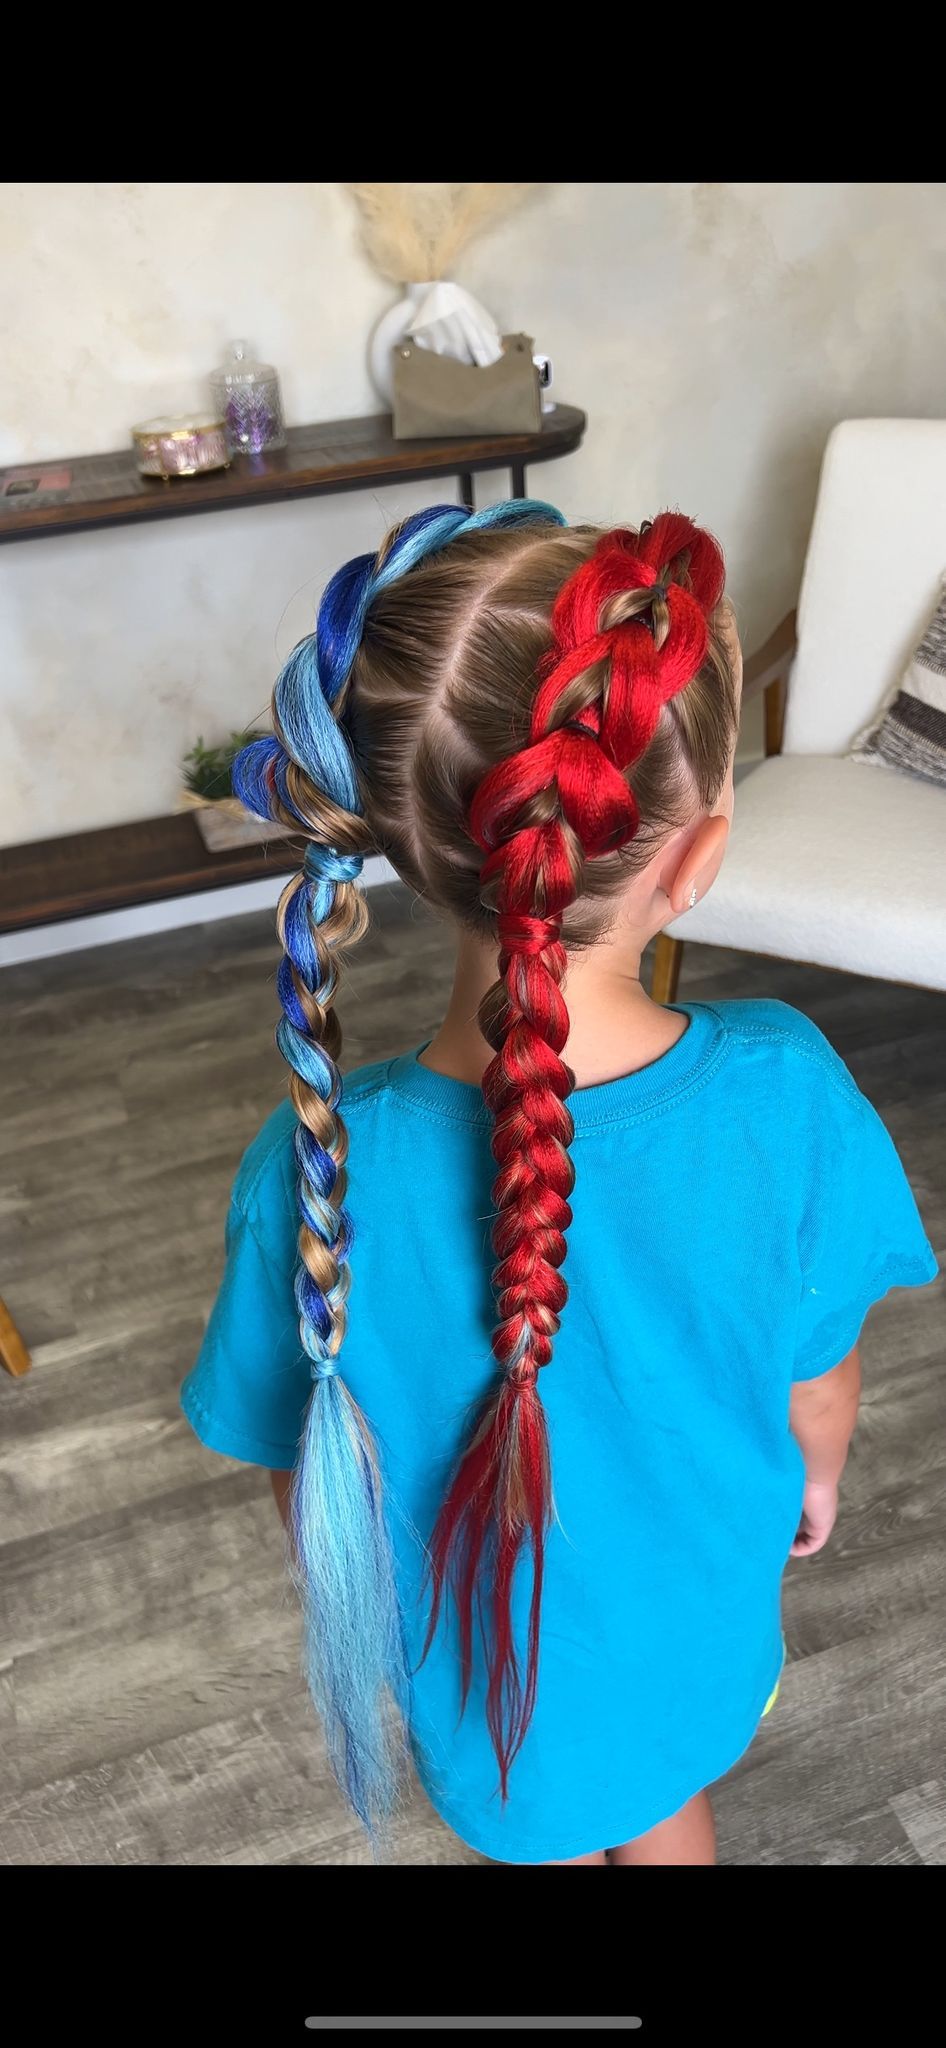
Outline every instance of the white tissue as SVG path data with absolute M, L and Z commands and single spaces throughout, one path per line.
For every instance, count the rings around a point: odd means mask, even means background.
M 435 353 L 452 357 L 461 362 L 486 367 L 498 361 L 503 353 L 500 332 L 494 319 L 472 295 L 453 282 L 441 281 L 432 284 L 412 316 L 410 331 L 418 345 Z

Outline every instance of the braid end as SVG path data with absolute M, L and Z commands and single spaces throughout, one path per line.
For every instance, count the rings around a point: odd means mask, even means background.
M 472 1676 L 474 1605 L 484 1620 L 477 1590 L 481 1566 L 488 1557 L 491 1569 L 489 1626 L 482 1626 L 487 1668 L 486 1719 L 499 1767 L 501 1799 L 508 1797 L 508 1774 L 529 1730 L 536 1699 L 545 1542 L 552 1511 L 549 1446 L 545 1412 L 537 1389 L 535 1368 L 519 1368 L 505 1378 L 484 1413 L 478 1431 L 460 1463 L 438 1517 L 430 1545 L 432 1605 L 424 1656 L 430 1649 L 447 1589 L 453 1592 L 459 1623 L 462 1699 L 465 1708 Z M 512 1609 L 512 1592 L 519 1560 L 531 1552 L 532 1576 L 524 1673 L 517 1657 Z
M 336 1372 L 317 1375 L 309 1402 L 292 1495 L 292 1514 L 295 1572 L 303 1611 L 305 1672 L 325 1730 L 329 1757 L 336 1780 L 361 1822 L 373 1836 L 381 1832 L 397 1806 L 406 1754 L 403 1726 L 409 1688 L 393 1562 L 382 1507 L 381 1483 L 376 1451 L 366 1419 Z

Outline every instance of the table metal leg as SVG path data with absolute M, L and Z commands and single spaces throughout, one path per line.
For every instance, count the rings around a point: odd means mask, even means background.
M 527 495 L 526 484 L 526 467 L 524 461 L 518 460 L 511 463 L 512 498 L 524 499 Z
M 458 477 L 461 503 L 471 511 L 475 510 L 475 496 L 473 475 L 469 473 L 460 473 Z

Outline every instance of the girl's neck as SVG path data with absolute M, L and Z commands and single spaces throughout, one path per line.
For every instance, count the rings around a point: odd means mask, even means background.
M 608 1082 L 650 1065 L 673 1046 L 687 1029 L 687 1018 L 653 1002 L 640 985 L 640 952 L 626 932 L 611 936 L 570 959 L 565 991 L 571 1028 L 563 1056 L 574 1073 L 578 1088 Z M 460 938 L 453 990 L 443 1022 L 421 1057 L 424 1065 L 451 1078 L 478 1085 L 492 1054 L 476 1022 L 480 1002 L 497 977 L 496 952 L 470 934 Z

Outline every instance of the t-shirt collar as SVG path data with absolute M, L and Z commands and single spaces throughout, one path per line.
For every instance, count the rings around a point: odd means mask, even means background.
M 712 1006 L 700 1004 L 676 1004 L 669 1006 L 688 1018 L 688 1028 L 675 1045 L 649 1066 L 608 1082 L 576 1090 L 567 1099 L 577 1133 L 607 1125 L 629 1123 L 668 1107 L 700 1085 L 720 1055 L 724 1041 L 722 1021 Z M 420 1063 L 425 1044 L 393 1061 L 388 1072 L 391 1085 L 420 1109 L 451 1121 L 488 1125 L 491 1116 L 477 1086 L 445 1076 Z

